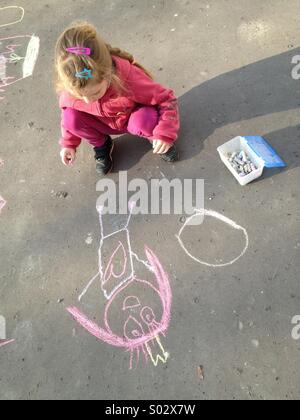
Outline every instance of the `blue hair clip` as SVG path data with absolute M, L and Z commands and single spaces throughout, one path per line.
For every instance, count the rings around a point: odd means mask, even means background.
M 75 75 L 75 77 L 82 79 L 83 79 L 87 80 L 92 78 L 92 71 L 85 68 L 82 72 L 77 72 Z

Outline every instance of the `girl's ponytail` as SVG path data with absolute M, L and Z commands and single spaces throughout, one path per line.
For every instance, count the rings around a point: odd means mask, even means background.
M 148 76 L 152 79 L 153 79 L 153 75 L 145 68 L 142 65 L 135 61 L 133 55 L 121 49 L 112 47 L 110 44 L 106 44 L 106 46 L 111 56 L 116 56 L 124 59 L 128 61 L 132 64 L 139 68 Z

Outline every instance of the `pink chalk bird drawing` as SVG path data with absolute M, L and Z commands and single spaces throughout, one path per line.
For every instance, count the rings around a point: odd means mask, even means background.
M 134 206 L 131 202 L 129 218 L 125 227 L 109 235 L 104 235 L 103 217 L 102 209 L 98 209 L 100 222 L 101 234 L 99 253 L 99 273 L 92 279 L 79 297 L 80 302 L 96 279 L 100 279 L 101 289 L 108 301 L 104 310 L 103 327 L 98 325 L 76 307 L 68 307 L 68 311 L 79 324 L 99 340 L 116 347 L 122 348 L 130 352 L 130 370 L 134 365 L 135 356 L 137 367 L 142 353 L 146 362 L 150 361 L 156 366 L 160 363 L 166 363 L 170 354 L 164 350 L 161 336 L 165 337 L 170 322 L 172 299 L 172 294 L 169 279 L 158 258 L 149 247 L 145 247 L 145 254 L 148 261 L 143 261 L 132 251 L 130 233 L 128 228 Z M 149 281 L 142 278 L 137 271 L 140 264 L 154 280 Z M 113 250 L 105 265 L 104 256 L 108 247 Z

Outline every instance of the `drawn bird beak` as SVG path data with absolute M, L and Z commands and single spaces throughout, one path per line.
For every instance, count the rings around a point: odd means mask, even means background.
M 166 363 L 169 357 L 169 353 L 166 352 L 163 346 L 159 337 L 158 335 L 151 343 L 147 343 L 145 344 L 146 348 L 151 360 L 156 368 L 160 360 L 164 365 Z

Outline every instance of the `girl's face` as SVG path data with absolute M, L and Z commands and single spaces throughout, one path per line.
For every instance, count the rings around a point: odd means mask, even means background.
M 102 98 L 104 96 L 108 89 L 110 84 L 107 80 L 104 80 L 100 83 L 96 83 L 92 81 L 83 89 L 81 91 L 80 100 L 81 98 L 84 102 L 89 103 L 95 102 Z

